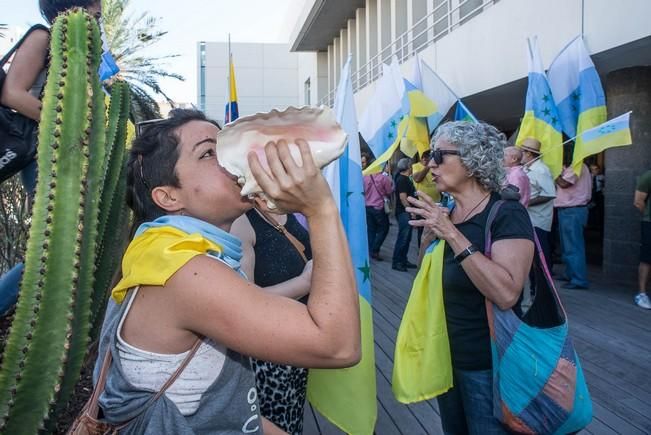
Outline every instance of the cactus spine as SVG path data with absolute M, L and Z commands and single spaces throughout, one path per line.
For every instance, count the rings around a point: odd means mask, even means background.
M 100 54 L 99 31 L 95 20 L 81 10 L 73 10 L 57 19 L 51 31 L 51 56 L 39 130 L 38 160 L 39 174 L 19 301 L 5 349 L 0 374 L 0 432 L 15 434 L 32 434 L 45 428 L 45 422 L 57 403 L 65 403 L 78 377 L 87 342 L 96 246 L 98 206 L 104 161 L 104 103 L 97 76 L 98 61 Z

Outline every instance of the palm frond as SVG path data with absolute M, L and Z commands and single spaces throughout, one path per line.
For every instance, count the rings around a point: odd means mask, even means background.
M 158 43 L 169 32 L 160 29 L 161 19 L 151 16 L 147 11 L 136 15 L 127 13 L 131 0 L 103 0 L 102 20 L 108 45 L 120 69 L 120 76 L 130 84 L 132 96 L 132 117 L 137 121 L 160 117 L 160 110 L 153 96 L 160 96 L 173 106 L 175 105 L 171 98 L 164 92 L 159 83 L 159 79 L 168 78 L 184 81 L 182 75 L 165 70 L 165 63 L 171 59 L 178 57 L 178 53 L 155 56 L 149 56 L 142 54 L 144 50 Z

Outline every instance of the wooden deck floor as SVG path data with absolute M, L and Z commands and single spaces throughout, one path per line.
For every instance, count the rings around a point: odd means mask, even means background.
M 607 285 L 598 270 L 591 270 L 592 288 L 587 291 L 560 289 L 561 297 L 568 313 L 571 335 L 580 358 L 593 400 L 594 420 L 582 434 L 651 434 L 651 312 L 635 307 L 632 303 L 633 290 Z M 380 255 L 386 260 L 372 262 L 373 306 L 377 380 L 378 412 L 376 435 L 442 434 L 436 400 L 407 406 L 399 403 L 393 397 L 391 386 L 394 347 L 398 327 L 408 298 L 415 271 L 399 272 L 391 269 L 391 256 L 397 228 L 394 222 Z M 308 406 L 305 411 L 304 434 L 342 434 L 339 430 Z M 415 231 L 409 260 L 416 262 Z

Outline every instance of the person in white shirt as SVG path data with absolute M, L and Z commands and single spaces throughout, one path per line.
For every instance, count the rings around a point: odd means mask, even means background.
M 537 236 L 540 242 L 547 265 L 551 271 L 551 243 L 550 239 L 553 216 L 553 200 L 556 196 L 554 180 L 550 171 L 546 164 L 540 159 L 540 148 L 541 144 L 538 140 L 531 138 L 527 138 L 522 143 L 520 147 L 522 151 L 522 161 L 524 169 L 530 181 L 530 198 L 527 209 L 529 214 Z

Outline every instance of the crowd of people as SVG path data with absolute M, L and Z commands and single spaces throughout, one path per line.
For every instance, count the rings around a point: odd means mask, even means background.
M 603 201 L 604 177 L 598 164 L 583 165 L 578 176 L 571 166 L 564 166 L 561 174 L 555 178 L 541 157 L 541 143 L 533 138 L 528 138 L 516 146 L 504 146 L 503 166 L 505 177 L 501 185 L 503 195 L 515 192 L 521 204 L 527 211 L 543 251 L 547 265 L 551 269 L 557 256 L 565 266 L 555 274 L 556 278 L 564 282 L 563 289 L 589 289 L 584 232 L 590 221 L 595 228 L 603 228 Z M 379 251 L 387 235 L 390 223 L 389 215 L 393 214 L 398 227 L 391 268 L 400 272 L 416 266 L 407 259 L 412 235 L 409 220 L 413 218 L 406 210 L 408 197 L 416 197 L 416 192 L 424 193 L 435 202 L 441 202 L 441 192 L 445 192 L 444 201 L 450 193 L 441 189 L 429 164 L 432 160 L 431 150 L 415 155 L 413 160 L 405 157 L 397 161 L 392 172 L 389 162 L 381 173 L 364 176 L 368 229 L 369 251 L 372 258 L 381 262 Z M 417 246 L 421 245 L 423 230 L 418 225 Z M 371 155 L 365 154 L 362 159 L 363 169 L 371 160 Z M 395 203 L 393 210 L 384 206 L 388 203 Z

